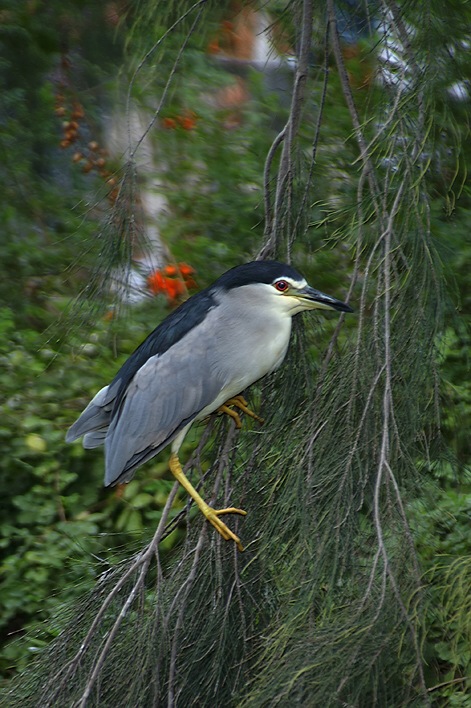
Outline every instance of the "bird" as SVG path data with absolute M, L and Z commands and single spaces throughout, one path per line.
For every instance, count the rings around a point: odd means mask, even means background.
M 293 266 L 273 260 L 260 260 L 238 265 L 223 273 L 213 284 L 190 297 L 164 319 L 147 337 L 121 367 L 111 382 L 96 394 L 65 435 L 67 443 L 83 437 L 83 447 L 89 449 L 104 445 L 105 463 L 105 486 L 129 482 L 139 467 L 170 445 L 169 467 L 173 475 L 194 501 L 204 516 L 226 541 L 233 540 L 240 551 L 244 549 L 240 539 L 220 518 L 229 514 L 245 515 L 246 511 L 234 507 L 214 509 L 200 495 L 183 472 L 178 452 L 191 425 L 219 411 L 229 413 L 240 428 L 239 414 L 230 405 L 261 421 L 248 407 L 242 395 L 248 387 L 281 365 L 288 350 L 293 317 L 301 311 L 319 309 L 354 312 L 349 305 L 308 285 L 306 280 Z

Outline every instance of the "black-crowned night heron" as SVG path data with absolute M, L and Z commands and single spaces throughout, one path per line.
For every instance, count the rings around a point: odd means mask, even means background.
M 226 540 L 233 539 L 242 551 L 240 539 L 219 519 L 222 515 L 234 513 L 244 515 L 245 511 L 235 508 L 214 509 L 205 502 L 183 473 L 177 452 L 191 424 L 219 410 L 230 412 L 238 423 L 238 415 L 226 406 L 233 405 L 257 418 L 247 407 L 241 394 L 247 387 L 279 367 L 286 354 L 290 337 L 292 317 L 301 311 L 320 308 L 352 312 L 348 305 L 309 286 L 303 276 L 291 266 L 274 261 L 256 261 L 232 268 L 206 289 L 192 296 L 167 317 L 141 344 L 120 369 L 111 383 L 99 391 L 67 433 L 66 440 L 70 442 L 82 436 L 85 449 L 104 445 L 106 462 L 105 486 L 130 481 L 137 468 L 171 443 L 170 470 L 195 502 L 206 518 Z

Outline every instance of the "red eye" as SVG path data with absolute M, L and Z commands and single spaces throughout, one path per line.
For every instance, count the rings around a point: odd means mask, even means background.
M 289 289 L 289 285 L 287 281 L 283 280 L 279 280 L 274 283 L 274 287 L 280 292 L 285 292 Z

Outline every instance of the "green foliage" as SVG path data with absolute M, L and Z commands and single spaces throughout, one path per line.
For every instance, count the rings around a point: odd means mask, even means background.
M 27 312 L 31 318 L 33 301 L 37 306 L 34 316 L 47 307 L 47 296 L 51 290 L 58 290 L 60 283 L 85 237 L 95 226 L 90 222 L 83 224 L 83 209 L 77 208 L 77 202 L 87 197 L 87 190 L 95 191 L 96 185 L 71 162 L 72 150 L 60 150 L 63 117 L 57 113 L 54 98 L 59 91 L 75 96 L 81 91 L 87 91 L 87 122 L 81 128 L 84 135 L 101 115 L 100 99 L 93 87 L 105 81 L 110 63 L 120 54 L 119 43 L 110 27 L 105 24 L 103 11 L 93 1 L 71 0 L 65 5 L 61 2 L 36 3 L 25 0 L 7 0 L 2 5 L 0 27 L 0 89 L 2 96 L 0 108 L 0 220 L 2 224 L 2 237 L 0 243 L 0 301 L 11 304 L 17 321 L 24 321 Z M 76 53 L 80 42 L 81 57 Z M 41 328 L 41 322 L 35 321 L 34 325 Z
M 28 637 L 28 641 L 11 641 L 37 628 L 65 602 L 70 602 L 92 587 L 98 574 L 108 567 L 122 555 L 119 547 L 142 543 L 151 535 L 160 518 L 162 508 L 173 485 L 172 479 L 162 479 L 168 468 L 163 458 L 147 468 L 147 475 L 126 486 L 125 490 L 103 490 L 103 451 L 85 451 L 79 443 L 68 445 L 64 439 L 66 429 L 104 381 L 112 378 L 118 366 L 105 325 L 90 334 L 90 339 L 78 354 L 62 350 L 59 354 L 45 347 L 39 348 L 39 337 L 33 329 L 17 329 L 12 311 L 4 307 L 0 311 L 0 423 L 2 496 L 0 502 L 0 575 L 2 590 L 0 597 L 0 635 L 6 644 L 0 663 L 0 671 L 7 674 L 22 667 L 27 659 L 46 640 Z M 118 343 L 122 361 L 139 342 L 142 336 L 143 323 L 137 316 L 133 324 L 128 324 Z M 165 542 L 170 549 L 175 540 L 174 536 Z M 175 507 L 175 514 L 181 506 L 179 501 Z
M 95 586 L 99 573 L 121 567 L 118 562 L 150 540 L 172 485 L 164 457 L 153 461 L 124 489 L 102 490 L 103 453 L 64 443 L 64 431 L 96 391 L 110 379 L 122 361 L 166 312 L 156 302 L 134 309 L 131 319 L 117 325 L 113 342 L 107 321 L 96 322 L 83 343 L 74 340 L 57 352 L 36 334 L 62 314 L 64 302 L 87 282 L 89 264 L 79 276 L 64 275 L 72 260 L 88 248 L 97 225 L 72 209 L 80 198 L 86 200 L 96 187 L 71 169 L 70 157 L 57 150 L 60 135 L 48 73 L 56 66 L 61 28 L 51 21 L 60 6 L 10 1 L 8 21 L 0 27 L 2 108 L 0 142 L 0 215 L 5 233 L 0 245 L 0 298 L 10 306 L 0 308 L 0 421 L 2 497 L 0 501 L 0 629 L 4 650 L 0 668 L 8 678 L 62 630 L 80 596 Z M 292 388 L 300 392 L 295 408 L 272 420 L 255 452 L 243 442 L 236 487 L 258 502 L 244 528 L 258 542 L 271 506 L 271 533 L 262 552 L 233 570 L 210 549 L 197 579 L 206 615 L 212 617 L 215 578 L 228 577 L 228 596 L 216 593 L 218 617 L 231 618 L 238 633 L 220 640 L 240 671 L 236 650 L 249 651 L 248 670 L 270 664 L 270 671 L 251 674 L 253 695 L 272 697 L 273 680 L 286 671 L 286 696 L 308 704 L 313 691 L 326 689 L 359 704 L 375 704 L 377 685 L 398 679 L 384 703 L 391 706 L 409 681 L 412 663 L 395 592 L 373 579 L 376 536 L 371 501 L 371 471 L 378 446 L 379 415 L 366 416 L 375 361 L 385 344 L 376 330 L 375 348 L 364 345 L 359 361 L 345 355 L 346 334 L 335 341 L 346 371 L 336 376 L 337 398 L 309 387 L 297 389 L 289 378 L 272 382 L 267 404 L 271 411 L 293 399 Z M 406 583 L 402 598 L 420 617 L 427 686 L 438 705 L 465 706 L 470 667 L 469 561 L 471 384 L 469 374 L 470 248 L 471 205 L 465 179 L 469 165 L 467 102 L 453 102 L 446 93 L 451 81 L 469 70 L 469 53 L 461 51 L 469 23 L 457 24 L 461 4 L 453 2 L 444 20 L 417 24 L 417 43 L 435 41 L 424 93 L 434 102 L 434 116 L 426 132 L 432 148 L 412 171 L 407 204 L 395 221 L 401 245 L 394 248 L 393 337 L 395 415 L 399 416 L 401 445 L 395 471 L 406 492 L 405 511 L 423 575 L 423 605 L 415 604 L 410 544 L 402 516 L 394 510 L 392 484 L 385 494 L 384 541 L 398 577 Z M 158 227 L 176 260 L 191 262 L 201 286 L 258 250 L 262 232 L 264 159 L 286 113 L 255 73 L 249 77 L 250 101 L 235 112 L 216 105 L 218 92 L 235 82 L 202 50 L 217 20 L 207 10 L 205 31 L 192 35 L 153 135 L 168 212 Z M 366 326 L 377 322 L 383 290 L 379 264 L 368 274 L 364 258 L 379 236 L 370 194 L 358 195 L 358 151 L 338 76 L 332 62 L 312 183 L 300 222 L 293 213 L 294 254 L 315 286 L 342 297 L 337 285 L 351 272 L 350 238 L 360 265 L 354 302 L 359 303 L 363 285 L 367 291 Z M 388 116 L 389 93 L 373 81 L 376 40 L 360 42 L 346 63 L 368 139 Z M 417 94 L 402 96 L 403 120 L 395 120 L 373 146 L 377 172 L 388 183 L 384 203 L 393 201 L 409 156 L 403 140 L 418 117 Z M 71 25 L 81 29 L 86 50 L 82 78 L 105 79 L 107 62 L 93 3 L 88 5 L 89 23 L 79 1 L 66 5 Z M 322 102 L 324 74 L 314 66 L 294 185 L 297 197 L 302 193 L 312 157 L 313 128 Z M 183 35 L 174 34 L 159 63 L 134 89 L 134 95 L 153 115 L 155 94 L 164 86 Z M 189 617 L 184 654 L 196 652 L 187 680 L 188 692 L 199 682 L 201 657 L 210 655 L 215 643 L 207 622 L 203 629 Z M 424 194 L 432 197 L 426 230 L 441 261 L 432 278 L 413 219 L 424 220 Z M 317 359 L 335 330 L 337 319 L 321 323 L 303 346 Z M 316 437 L 314 405 L 309 420 L 299 414 L 314 397 L 332 414 L 324 419 L 329 438 Z M 143 632 L 136 641 L 136 615 L 128 615 L 128 637 L 133 647 L 153 634 L 153 615 L 140 626 Z M 151 4 L 145 19 L 159 36 L 164 24 L 162 3 Z M 365 424 L 363 452 L 344 415 L 347 409 Z M 444 276 L 451 295 L 445 302 L 446 328 L 436 337 L 443 316 L 437 305 Z M 172 607 L 181 590 L 178 573 L 168 574 Z M 352 663 L 349 684 L 337 684 L 335 668 Z M 154 574 L 141 602 L 152 605 Z M 435 387 L 428 365 L 435 356 L 439 381 Z M 334 563 L 325 554 L 336 542 L 341 550 Z M 305 485 L 305 469 L 313 463 L 316 478 Z M 221 682 L 229 664 L 220 660 L 216 667 Z M 171 552 L 176 539 L 173 533 L 160 547 Z M 374 649 L 368 672 L 360 659 Z M 356 366 L 363 389 L 349 378 Z M 371 604 L 360 596 L 370 581 Z M 370 397 L 379 412 L 382 402 L 377 391 Z M 181 498 L 172 509 L 173 518 L 183 508 Z M 300 508 L 308 510 L 308 520 L 298 521 Z M 363 622 L 361 630 L 353 628 L 352 617 Z M 251 621 L 248 632 L 237 612 Z M 296 421 L 287 433 L 286 419 Z M 443 63 L 448 51 L 455 61 Z M 61 620 L 63 602 L 70 606 Z
M 423 484 L 420 497 L 409 505 L 408 515 L 424 573 L 426 600 L 426 639 L 424 654 L 427 663 L 429 685 L 434 686 L 443 682 L 444 686 L 438 688 L 436 696 L 451 701 L 450 705 L 461 705 L 459 695 L 464 690 L 471 674 L 471 658 L 470 643 L 471 633 L 469 597 L 470 577 L 470 552 L 469 523 L 471 516 L 471 470 L 469 466 L 457 473 L 457 464 L 445 459 L 431 466 L 424 465 L 422 469 Z

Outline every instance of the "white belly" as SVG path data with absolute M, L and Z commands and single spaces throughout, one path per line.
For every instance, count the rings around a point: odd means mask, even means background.
M 243 333 L 238 337 L 234 337 L 232 332 L 226 339 L 221 336 L 213 363 L 215 373 L 219 377 L 223 371 L 227 382 L 214 402 L 201 411 L 197 418 L 201 419 L 210 413 L 216 410 L 230 398 L 239 394 L 252 384 L 267 374 L 276 370 L 284 360 L 288 348 L 291 329 L 291 317 L 284 317 L 275 323 L 271 321 L 257 322 L 257 327 L 252 326 L 248 320 L 244 321 Z

